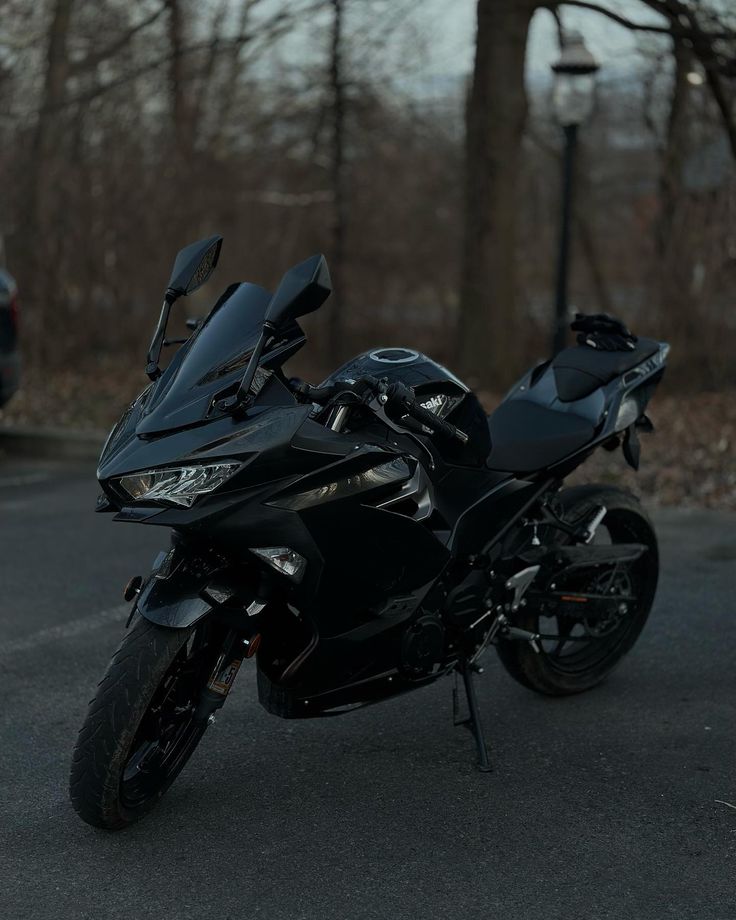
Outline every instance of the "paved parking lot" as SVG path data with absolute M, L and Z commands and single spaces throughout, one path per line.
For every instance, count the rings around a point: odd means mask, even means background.
M 243 669 L 229 703 L 161 807 L 144 822 L 118 835 L 93 830 L 77 820 L 66 797 L 69 755 L 88 700 L 121 634 L 124 617 L 120 591 L 131 574 L 145 572 L 166 534 L 92 513 L 96 489 L 92 467 L 0 461 L 0 726 L 0 916 L 10 918 L 265 918 L 269 920 L 372 918 L 469 918 L 591 920 L 653 918 L 735 920 L 736 907 L 736 517 L 712 512 L 658 512 L 664 571 L 656 608 L 639 644 L 607 685 L 579 698 L 542 699 L 512 682 L 489 653 L 479 689 L 496 768 L 491 776 L 475 772 L 470 735 L 452 727 L 450 682 L 341 718 L 299 723 L 279 721 L 259 709 L 252 670 Z

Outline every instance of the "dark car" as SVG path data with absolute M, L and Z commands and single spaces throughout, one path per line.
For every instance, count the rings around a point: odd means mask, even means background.
M 4 405 L 16 391 L 19 385 L 20 359 L 18 348 L 18 312 L 17 285 L 12 276 L 4 269 L 0 269 L 0 406 Z

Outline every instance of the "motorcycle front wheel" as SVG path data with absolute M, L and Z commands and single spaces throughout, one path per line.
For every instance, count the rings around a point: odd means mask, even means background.
M 514 622 L 522 628 L 545 636 L 536 652 L 527 642 L 500 640 L 497 646 L 498 655 L 509 674 L 521 684 L 542 694 L 558 696 L 583 692 L 599 684 L 610 674 L 636 642 L 648 618 L 655 595 L 659 569 L 657 540 L 651 521 L 637 499 L 623 490 L 606 486 L 580 486 L 565 490 L 559 495 L 564 517 L 569 521 L 579 519 L 602 505 L 607 509 L 596 534 L 596 542 L 613 543 L 642 543 L 648 550 L 635 562 L 608 569 L 598 574 L 593 570 L 572 584 L 557 584 L 557 591 L 585 592 L 605 599 L 607 613 L 604 617 L 592 610 L 596 601 L 581 605 L 580 617 L 543 615 L 530 608 L 519 610 Z M 586 616 L 582 611 L 594 614 Z
M 164 628 L 139 617 L 115 653 L 89 707 L 73 753 L 70 781 L 70 798 L 75 809 L 83 820 L 94 826 L 112 830 L 122 828 L 140 819 L 157 803 L 182 770 L 206 730 L 207 722 L 193 718 L 197 702 L 220 654 L 222 639 L 217 628 L 207 618 L 185 629 Z

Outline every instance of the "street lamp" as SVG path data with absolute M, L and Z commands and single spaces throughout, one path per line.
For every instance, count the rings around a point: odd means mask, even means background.
M 593 55 L 585 45 L 581 34 L 575 30 L 563 34 L 560 58 L 552 67 L 554 74 L 553 107 L 556 119 L 563 130 L 565 139 L 563 162 L 561 223 L 556 282 L 556 317 L 552 352 L 557 353 L 565 347 L 567 337 L 568 315 L 568 282 L 574 183 L 574 173 L 579 125 L 589 117 L 593 108 L 595 92 L 595 76 L 600 66 Z

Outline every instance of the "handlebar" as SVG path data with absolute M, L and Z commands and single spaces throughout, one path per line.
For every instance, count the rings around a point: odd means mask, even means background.
M 419 404 L 412 390 L 404 384 L 398 381 L 392 383 L 369 376 L 365 376 L 353 381 L 340 380 L 322 387 L 313 387 L 303 381 L 292 381 L 292 388 L 299 398 L 313 402 L 324 403 L 340 393 L 352 393 L 360 400 L 366 401 L 366 397 L 375 397 L 388 414 L 410 417 L 434 433 L 466 444 L 469 436 L 452 424 L 442 419 Z
M 386 387 L 384 393 L 378 395 L 379 402 L 384 402 L 386 409 L 397 410 L 410 417 L 435 433 L 451 439 L 456 439 L 465 445 L 468 441 L 468 435 L 452 424 L 440 418 L 435 414 L 422 406 L 416 399 L 412 390 L 401 382 L 394 382 Z

